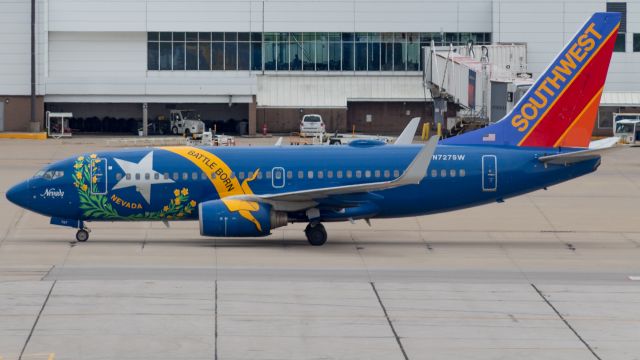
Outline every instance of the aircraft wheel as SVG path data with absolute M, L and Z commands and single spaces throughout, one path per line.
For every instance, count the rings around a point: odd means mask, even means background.
M 88 231 L 84 229 L 81 229 L 77 231 L 76 236 L 76 240 L 79 242 L 85 242 L 88 240 L 89 236 L 89 235 Z
M 326 242 L 327 238 L 327 233 L 323 225 L 318 224 L 312 227 L 310 223 L 305 230 L 305 234 L 309 243 L 313 246 L 321 246 Z

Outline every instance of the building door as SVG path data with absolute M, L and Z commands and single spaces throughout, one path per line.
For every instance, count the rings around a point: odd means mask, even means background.
M 90 180 L 91 186 L 91 194 L 107 194 L 107 158 L 96 158 L 91 160 L 91 164 L 90 169 L 91 176 Z
M 5 105 L 4 101 L 0 101 L 0 131 L 4 131 L 4 105 Z
M 272 186 L 275 188 L 283 188 L 285 185 L 285 172 L 284 168 L 280 167 L 274 167 L 272 170 Z
M 497 159 L 495 155 L 484 155 L 482 158 L 482 187 L 483 191 L 488 192 L 497 191 Z

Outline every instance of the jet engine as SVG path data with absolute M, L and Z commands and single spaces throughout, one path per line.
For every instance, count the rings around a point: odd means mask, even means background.
M 252 237 L 265 236 L 270 234 L 271 229 L 287 225 L 288 221 L 287 213 L 273 210 L 271 205 L 252 201 L 240 200 L 212 200 L 199 204 L 199 212 L 200 234 L 204 236 L 227 237 Z

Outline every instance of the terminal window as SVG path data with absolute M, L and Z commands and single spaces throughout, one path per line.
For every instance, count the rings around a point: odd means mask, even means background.
M 268 33 L 252 32 L 148 32 L 148 71 L 274 71 L 297 72 L 301 71 L 364 72 L 392 71 L 399 72 L 416 72 L 421 70 L 421 47 L 430 45 L 432 41 L 436 46 L 474 44 L 482 45 L 491 43 L 491 33 L 390 33 L 348 32 L 344 33 L 332 32 L 272 32 Z

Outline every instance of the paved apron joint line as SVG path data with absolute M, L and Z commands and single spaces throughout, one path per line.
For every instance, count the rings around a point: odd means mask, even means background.
M 48 293 L 36 318 L 28 336 L 21 350 L 18 360 L 22 360 L 23 355 L 26 349 L 35 329 L 43 312 L 46 305 L 57 282 L 57 280 L 55 280 L 52 284 Z
M 374 282 L 369 282 L 383 311 L 385 317 L 389 325 L 392 332 L 405 360 L 409 360 L 408 356 L 396 331 L 391 320 L 388 315 L 388 313 L 380 297 Z
M 565 324 L 576 336 L 586 347 L 593 355 L 597 360 L 603 360 L 594 350 L 580 335 L 571 325 L 564 317 L 553 305 L 535 285 L 532 283 L 530 284 L 533 288 L 539 295 L 549 306 Z
M 218 360 L 218 282 L 219 281 L 215 280 L 214 285 L 214 299 L 215 303 L 214 308 L 214 360 Z

